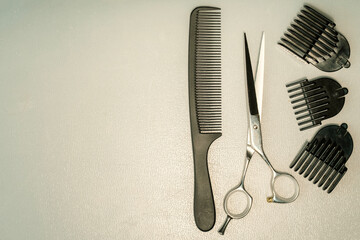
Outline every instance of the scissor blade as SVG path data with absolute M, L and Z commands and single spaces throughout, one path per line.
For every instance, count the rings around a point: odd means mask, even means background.
M 258 104 L 258 108 L 260 119 L 261 119 L 262 112 L 263 92 L 264 72 L 265 52 L 265 32 L 263 32 L 261 40 L 260 49 L 258 59 L 256 74 L 255 79 L 255 85 L 257 100 Z
M 246 34 L 244 32 L 245 48 L 245 54 L 247 82 L 248 100 L 249 108 L 251 116 L 252 115 L 257 115 L 258 113 L 258 108 L 257 104 L 255 87 L 254 80 L 251 63 L 250 57 L 247 40 L 246 38 Z

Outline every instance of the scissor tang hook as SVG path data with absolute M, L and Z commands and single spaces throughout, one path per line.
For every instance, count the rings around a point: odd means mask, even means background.
M 253 199 L 252 197 L 247 191 L 244 184 L 245 180 L 246 173 L 251 159 L 255 151 L 249 144 L 248 146 L 247 144 L 245 161 L 243 170 L 240 182 L 238 185 L 233 188 L 229 190 L 225 196 L 223 204 L 225 212 L 226 212 L 227 216 L 225 221 L 221 228 L 220 228 L 218 232 L 223 235 L 229 223 L 232 219 L 240 219 L 246 216 L 249 212 L 252 206 Z M 241 193 L 246 196 L 247 203 L 246 201 L 246 206 L 242 212 L 240 213 L 235 213 L 231 211 L 228 205 L 229 201 L 230 198 L 236 194 L 237 193 Z

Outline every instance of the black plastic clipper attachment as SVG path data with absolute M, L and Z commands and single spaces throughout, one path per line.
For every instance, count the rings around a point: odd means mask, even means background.
M 326 72 L 331 72 L 336 71 L 344 67 L 346 68 L 350 67 L 350 63 L 348 60 L 350 56 L 350 47 L 348 42 L 345 37 L 334 29 L 335 23 L 308 5 L 304 5 L 303 9 L 299 13 L 278 43 L 280 45 L 285 49 L 309 64 L 310 63 L 319 69 Z
M 286 85 L 293 108 L 295 111 L 296 118 L 301 131 L 321 124 L 322 121 L 334 116 L 340 112 L 344 105 L 345 101 L 345 96 L 348 92 L 348 88 L 343 88 L 338 82 L 330 78 L 320 78 L 309 81 L 305 79 L 291 83 Z
M 320 129 L 310 143 L 307 141 L 299 153 L 291 163 L 289 168 L 294 168 L 294 171 L 297 171 L 310 181 L 312 181 L 328 193 L 332 192 L 347 171 L 347 167 L 345 165 L 353 150 L 353 141 L 351 135 L 347 130 L 348 124 L 344 123 L 339 126 L 337 125 L 329 125 Z

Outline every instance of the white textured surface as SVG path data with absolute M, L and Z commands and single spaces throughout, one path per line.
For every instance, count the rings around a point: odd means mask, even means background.
M 18 1 L 2 0 L 0 7 L 0 239 L 8 240 L 31 239 L 215 239 L 360 239 L 360 181 L 359 142 L 360 62 L 359 1 L 307 1 L 330 16 L 337 22 L 337 28 L 350 42 L 352 67 L 329 75 L 309 65 L 302 64 L 280 49 L 276 43 L 303 3 L 299 1 L 39 1 Z M 338 123 L 347 122 L 356 147 L 347 165 L 349 170 L 332 195 L 328 195 L 296 173 L 301 189 L 300 197 L 293 203 L 286 205 L 269 204 L 264 200 L 269 193 L 269 170 L 259 156 L 253 159 L 248 172 L 246 186 L 254 198 L 253 208 L 246 218 L 231 222 L 224 237 L 216 233 L 225 218 L 221 202 L 228 189 L 237 183 L 242 169 L 245 151 L 246 127 L 243 57 L 243 31 L 247 32 L 253 60 L 257 54 L 261 33 L 264 29 L 267 35 L 263 122 L 264 148 L 275 168 L 290 172 L 288 165 L 306 139 L 310 140 L 318 128 L 302 132 L 298 130 L 284 84 L 303 77 L 331 76 L 350 89 L 342 112 L 325 123 Z M 217 221 L 214 229 L 207 233 L 200 232 L 195 226 L 192 209 L 193 191 L 193 168 L 188 110 L 187 61 L 189 14 L 198 5 L 211 5 L 222 7 L 223 73 L 223 136 L 213 144 L 209 153 L 209 165 L 216 204 Z

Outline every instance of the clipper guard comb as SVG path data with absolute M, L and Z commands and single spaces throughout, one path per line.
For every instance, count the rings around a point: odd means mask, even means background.
M 351 136 L 347 129 L 348 127 L 346 123 L 339 125 L 328 125 L 319 130 L 310 143 L 306 142 L 304 146 L 295 158 L 290 165 L 290 168 L 294 168 L 294 171 L 298 171 L 300 175 L 304 173 L 304 177 L 311 181 L 314 179 L 313 183 L 316 184 L 318 183 L 318 187 L 322 187 L 323 191 L 327 190 L 327 193 L 331 193 L 340 181 L 347 171 L 347 167 L 345 165 L 353 150 L 353 141 Z
M 348 42 L 345 37 L 334 29 L 335 23 L 314 9 L 307 5 L 304 5 L 303 9 L 299 13 L 294 21 L 286 31 L 278 44 L 304 61 L 309 64 L 310 63 L 319 69 L 326 72 L 331 72 L 336 71 L 344 67 L 346 68 L 350 67 L 349 56 L 350 58 L 350 47 Z
M 348 92 L 348 88 L 342 88 L 340 84 L 333 79 L 324 77 L 325 78 L 320 78 L 309 81 L 305 79 L 285 85 L 288 89 L 289 97 L 295 111 L 296 118 L 301 131 L 308 129 L 321 124 L 322 121 L 334 116 L 340 112 L 344 105 L 345 101 L 345 96 Z

